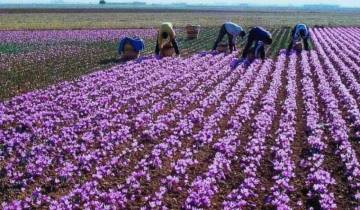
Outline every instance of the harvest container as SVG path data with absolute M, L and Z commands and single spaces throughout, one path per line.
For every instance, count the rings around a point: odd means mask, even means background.
M 194 39 L 198 38 L 198 36 L 200 29 L 200 25 L 188 25 L 186 26 L 187 34 L 188 39 Z
M 228 44 L 224 43 L 220 43 L 218 46 L 218 48 L 217 48 L 219 52 L 227 52 L 228 48 Z
M 251 62 L 255 60 L 255 47 L 251 47 L 249 50 L 248 55 L 247 53 L 247 58 L 249 62 Z
M 124 50 L 123 54 L 126 59 L 134 59 L 138 58 L 140 53 L 134 50 L 133 46 L 128 42 L 127 42 L 125 43 L 124 44 Z
M 164 57 L 172 57 L 174 53 L 174 51 L 173 46 L 169 43 L 168 43 L 164 45 L 161 51 L 161 56 Z
M 295 47 L 294 48 L 297 53 L 301 53 L 302 49 L 302 42 L 301 41 L 299 42 L 300 41 L 296 42 Z

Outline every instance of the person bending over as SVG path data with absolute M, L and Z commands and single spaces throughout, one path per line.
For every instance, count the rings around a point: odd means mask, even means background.
M 156 45 L 155 54 L 158 55 L 166 43 L 166 41 L 169 37 L 169 39 L 168 43 L 171 43 L 174 48 L 176 54 L 179 55 L 180 53 L 180 51 L 176 40 L 176 36 L 175 31 L 173 28 L 173 24 L 168 22 L 165 22 L 164 24 L 163 22 L 158 31 L 157 37 L 157 41 Z
M 297 24 L 293 29 L 291 35 L 291 41 L 287 49 L 287 54 L 289 54 L 294 45 L 298 40 L 298 39 L 302 39 L 304 44 L 304 48 L 307 52 L 309 50 L 309 46 L 308 42 L 309 36 L 309 28 L 304 24 Z
M 260 58 L 263 59 L 265 58 L 265 45 L 271 45 L 273 40 L 272 41 L 272 36 L 270 32 L 261 27 L 257 26 L 258 27 L 253 27 L 249 32 L 248 39 L 247 43 L 243 51 L 242 56 L 240 60 L 242 61 L 246 58 L 250 48 L 251 48 L 254 42 L 255 42 L 255 58 L 258 58 L 260 54 Z
M 232 53 L 234 49 L 236 52 L 236 41 L 238 36 L 241 36 L 242 38 L 247 35 L 246 34 L 246 33 L 241 26 L 238 26 L 237 24 L 230 22 L 226 22 L 226 23 L 222 25 L 220 29 L 219 34 L 214 44 L 212 49 L 213 51 L 217 49 L 218 44 L 221 42 L 225 35 L 227 35 L 228 36 L 230 52 Z

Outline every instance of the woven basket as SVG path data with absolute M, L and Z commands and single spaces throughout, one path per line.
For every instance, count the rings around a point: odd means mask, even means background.
M 124 43 L 124 49 L 123 54 L 126 59 L 135 59 L 139 57 L 140 53 L 134 50 L 134 49 L 130 43 L 129 42 L 125 42 L 127 43 Z
M 251 61 L 255 60 L 255 47 L 251 47 L 248 52 L 247 57 L 248 61 L 253 62 Z
M 255 61 L 255 54 L 251 53 L 248 53 L 247 56 L 247 58 L 251 63 L 254 59 Z
M 172 57 L 174 53 L 174 50 L 172 45 L 168 43 L 169 44 L 165 44 L 162 49 L 161 52 L 161 56 L 164 57 Z
M 301 53 L 302 49 L 302 42 L 297 42 L 294 47 L 294 49 L 297 53 Z
M 194 39 L 198 38 L 198 36 L 200 29 L 200 25 L 188 25 L 186 26 L 187 34 L 188 39 Z
M 228 44 L 222 43 L 221 42 L 218 46 L 218 48 L 217 48 L 219 52 L 227 52 L 228 48 Z

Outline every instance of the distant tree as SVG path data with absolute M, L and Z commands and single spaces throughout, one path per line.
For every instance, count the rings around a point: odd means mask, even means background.
M 106 3 L 105 0 L 100 0 L 99 4 L 103 5 L 104 4 Z

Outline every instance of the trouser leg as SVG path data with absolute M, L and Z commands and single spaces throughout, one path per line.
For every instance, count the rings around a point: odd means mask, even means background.
M 246 58 L 247 55 L 249 50 L 250 49 L 252 45 L 254 40 L 250 34 L 249 35 L 248 40 L 246 45 L 244 49 L 242 54 L 242 58 Z
M 265 58 L 265 45 L 261 46 L 259 50 L 260 50 L 260 58 L 263 59 Z
M 155 54 L 158 55 L 159 55 L 160 51 L 158 41 L 158 40 L 157 38 L 156 45 Z
M 309 49 L 309 45 L 308 40 L 307 38 L 303 40 L 304 44 L 304 47 L 307 52 Z
M 294 43 L 294 39 L 292 38 L 290 39 L 292 39 L 290 43 L 289 44 L 288 48 L 287 49 L 288 52 L 290 52 L 292 48 Z
M 232 41 L 233 37 L 229 34 L 228 33 L 229 47 L 231 54 L 233 51 L 234 46 L 233 45 Z
M 225 26 L 225 25 L 224 23 L 220 29 L 219 34 L 213 46 L 212 50 L 216 50 L 218 45 L 222 40 L 223 38 L 227 33 Z
M 172 41 L 172 44 L 174 48 L 175 52 L 177 55 L 180 54 L 179 48 L 176 40 L 176 36 Z

